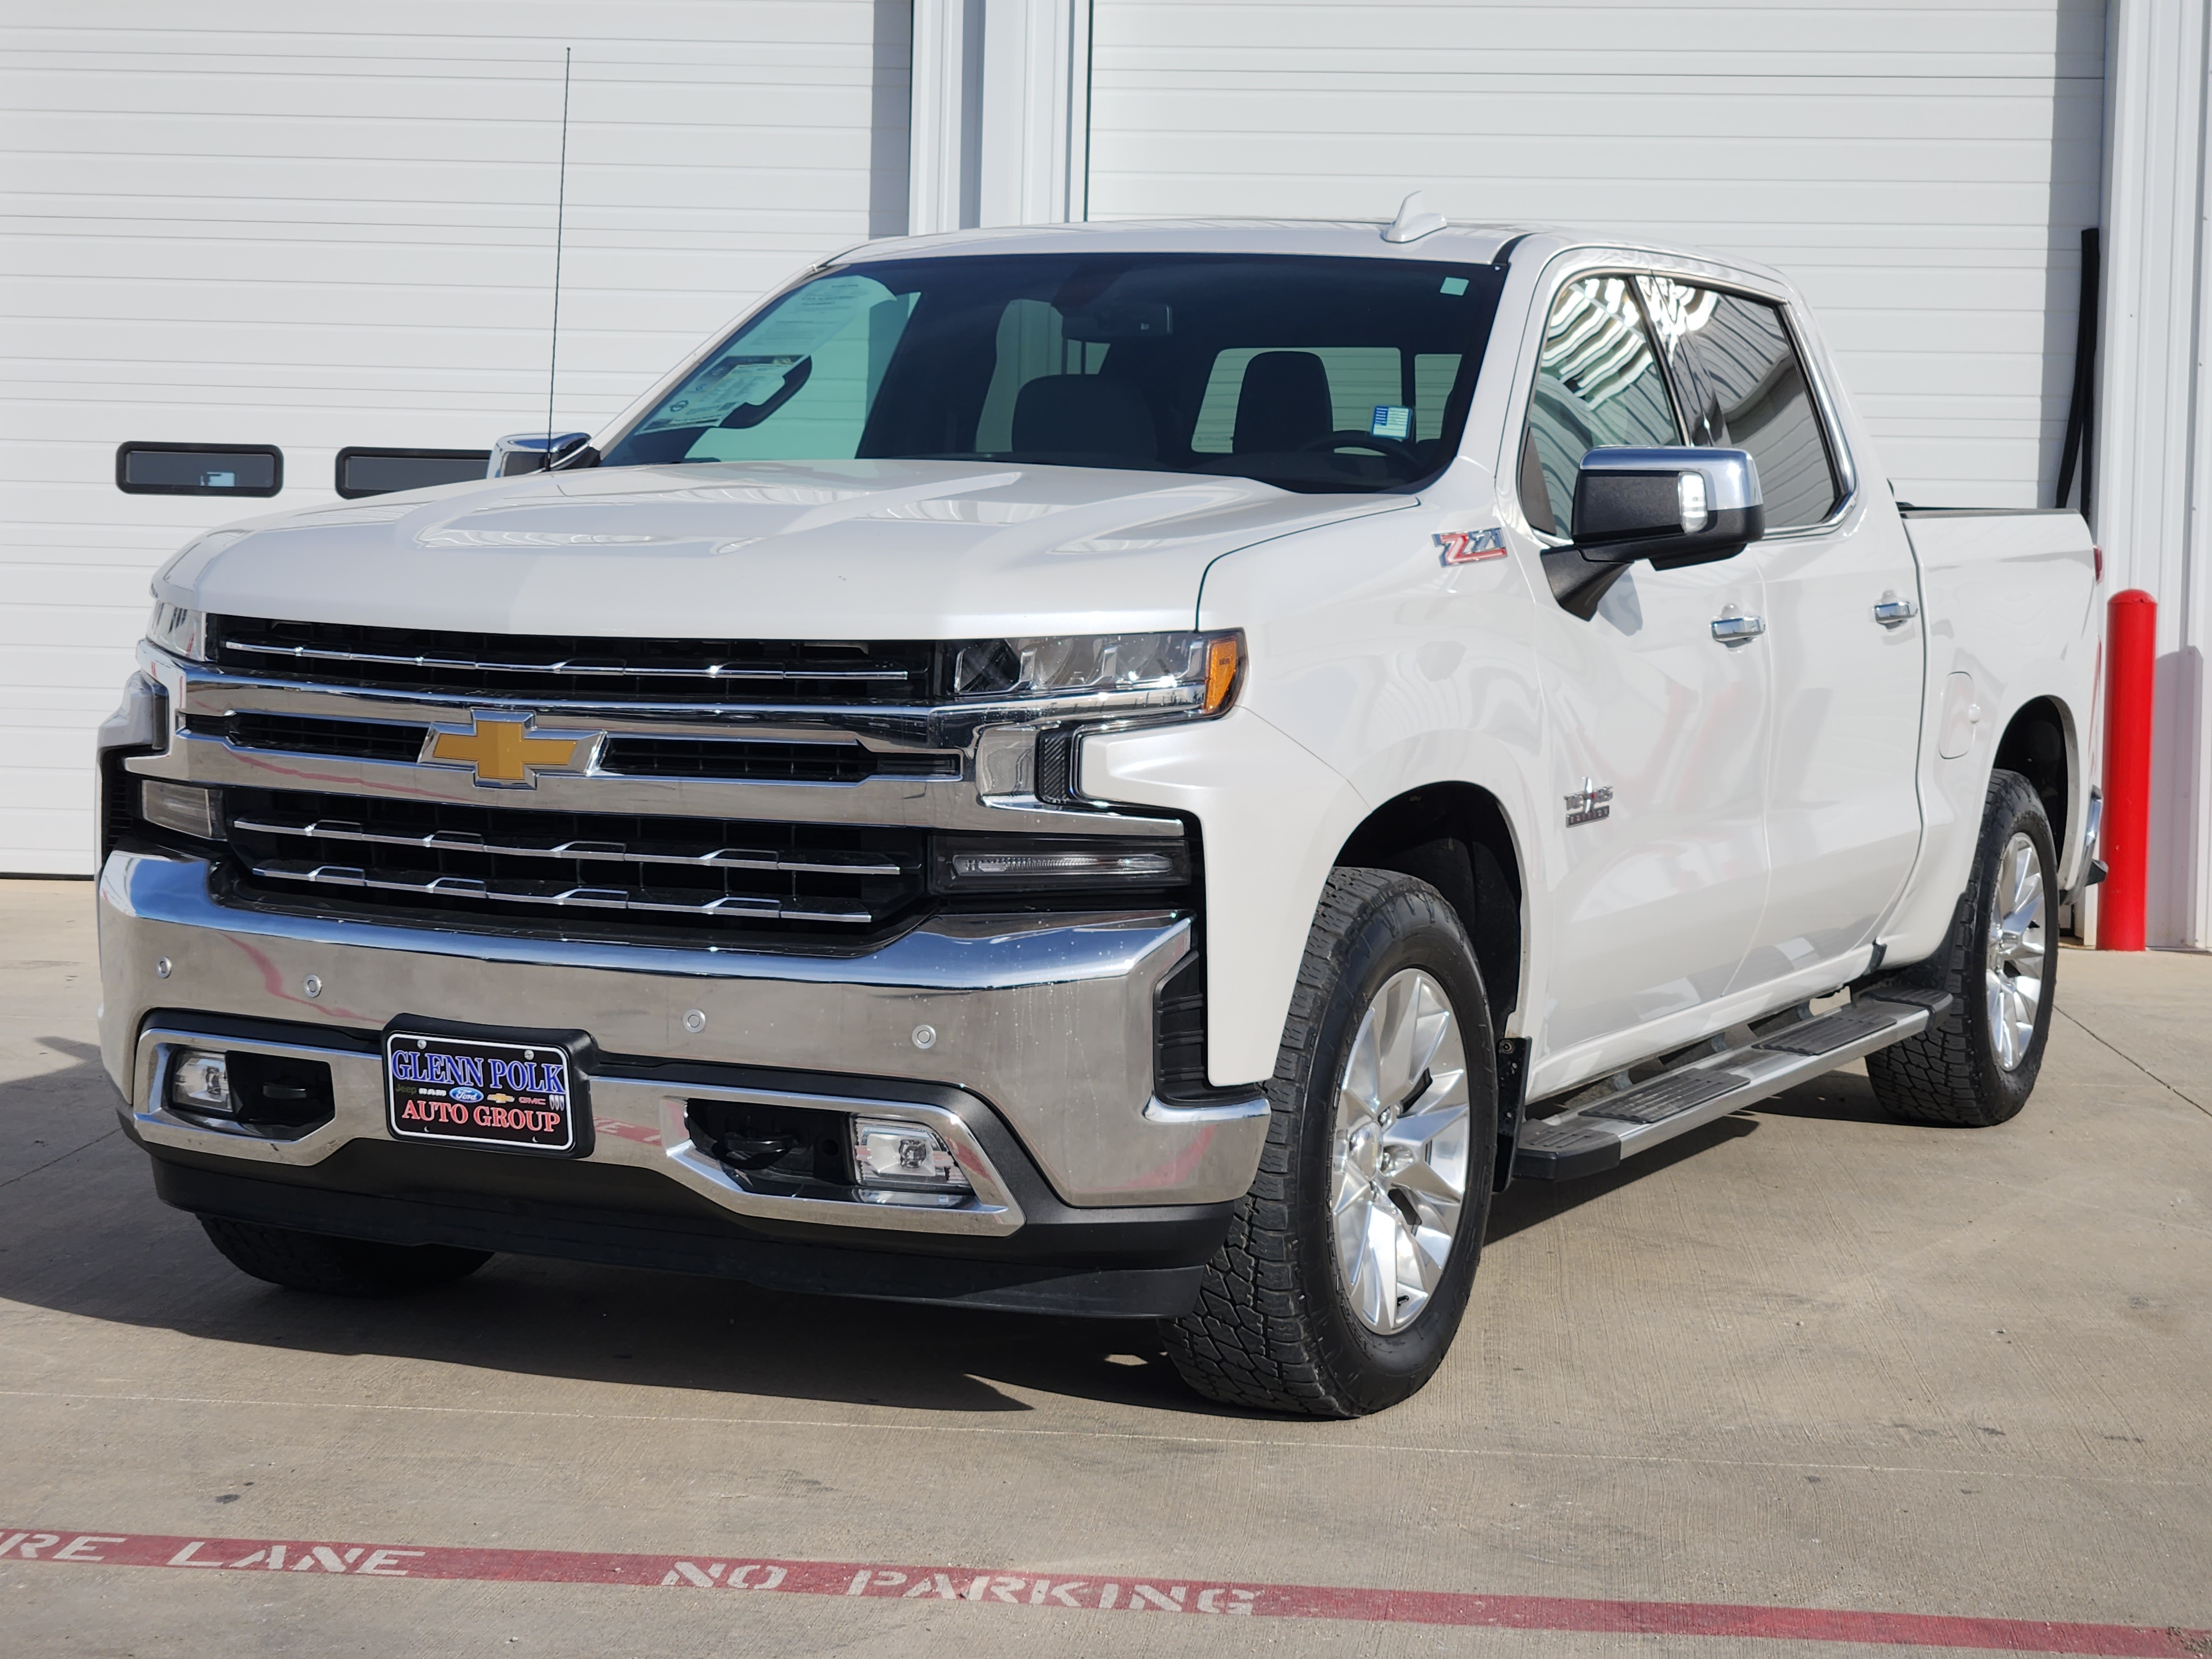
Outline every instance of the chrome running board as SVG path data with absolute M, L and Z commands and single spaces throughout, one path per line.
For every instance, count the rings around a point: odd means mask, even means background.
M 1842 1009 L 1766 1029 L 1740 1047 L 1701 1054 L 1640 1082 L 1603 1095 L 1583 1090 L 1569 1109 L 1524 1123 L 1516 1144 L 1511 1173 L 1522 1180 L 1563 1181 L 1597 1174 L 1701 1126 L 1919 1032 L 1952 1001 L 1948 993 L 1913 988 L 1883 986 L 1870 988 Z

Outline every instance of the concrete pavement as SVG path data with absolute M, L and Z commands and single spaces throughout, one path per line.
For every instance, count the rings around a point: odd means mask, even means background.
M 1936 1131 L 1886 1121 L 1855 1066 L 1583 1184 L 1516 1188 L 1500 1199 L 1467 1328 L 1440 1376 L 1407 1406 L 1358 1424 L 1294 1423 L 1221 1413 L 1184 1392 L 1147 1328 L 787 1297 L 715 1281 L 503 1257 L 459 1285 L 392 1304 L 326 1303 L 241 1277 L 151 1193 L 143 1157 L 119 1133 L 95 1052 L 89 885 L 0 882 L 0 1540 L 14 1530 L 675 1555 L 688 1559 L 936 1564 L 1063 1583 L 1322 1585 L 2199 1627 L 2212 1615 L 2212 957 L 2063 956 L 2050 1058 L 2027 1112 L 1993 1131 Z M 597 1584 L 333 1579 L 325 1572 L 197 1572 L 0 1559 L 0 1654 L 1340 1653 L 1815 1650 L 1791 1636 L 1645 1637 L 1284 1619 L 1146 1618 L 931 1598 L 697 1595 Z

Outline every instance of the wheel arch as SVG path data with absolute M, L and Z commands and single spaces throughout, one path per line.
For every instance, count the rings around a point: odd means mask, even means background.
M 1346 838 L 1334 860 L 1335 866 L 1387 869 L 1425 881 L 1443 893 L 1467 929 L 1483 981 L 1494 1029 L 1501 1030 L 1523 996 L 1528 961 L 1526 874 L 1510 819 L 1498 797 L 1477 784 L 1440 781 L 1407 789 L 1373 810 Z
M 2046 695 L 2028 701 L 2013 714 L 1995 750 L 1993 769 L 2014 772 L 2026 778 L 2038 795 L 2049 818 L 2062 869 L 2065 866 L 2069 843 L 2068 831 L 2072 815 L 2072 791 L 2079 764 L 2079 749 L 2068 709 L 2057 697 Z

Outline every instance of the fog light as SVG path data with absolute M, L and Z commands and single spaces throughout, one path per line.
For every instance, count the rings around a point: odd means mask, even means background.
M 141 812 L 146 822 L 200 839 L 216 839 L 221 834 L 214 791 L 191 786 L 149 780 L 141 786 Z
M 864 1187 L 926 1191 L 964 1192 L 971 1190 L 954 1154 L 934 1132 L 925 1126 L 909 1122 L 854 1118 L 852 1121 L 852 1152 L 857 1180 Z
M 177 1057 L 170 1070 L 168 1093 L 171 1104 L 194 1111 L 233 1115 L 235 1109 L 230 1089 L 227 1058 L 222 1053 L 186 1050 Z

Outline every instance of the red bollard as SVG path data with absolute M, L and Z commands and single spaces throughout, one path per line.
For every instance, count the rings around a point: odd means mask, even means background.
M 2132 588 L 2114 595 L 2108 605 L 2104 798 L 2100 855 L 2110 871 L 2098 897 L 2098 950 L 2141 951 L 2144 946 L 2156 642 L 2156 601 L 2146 592 Z

